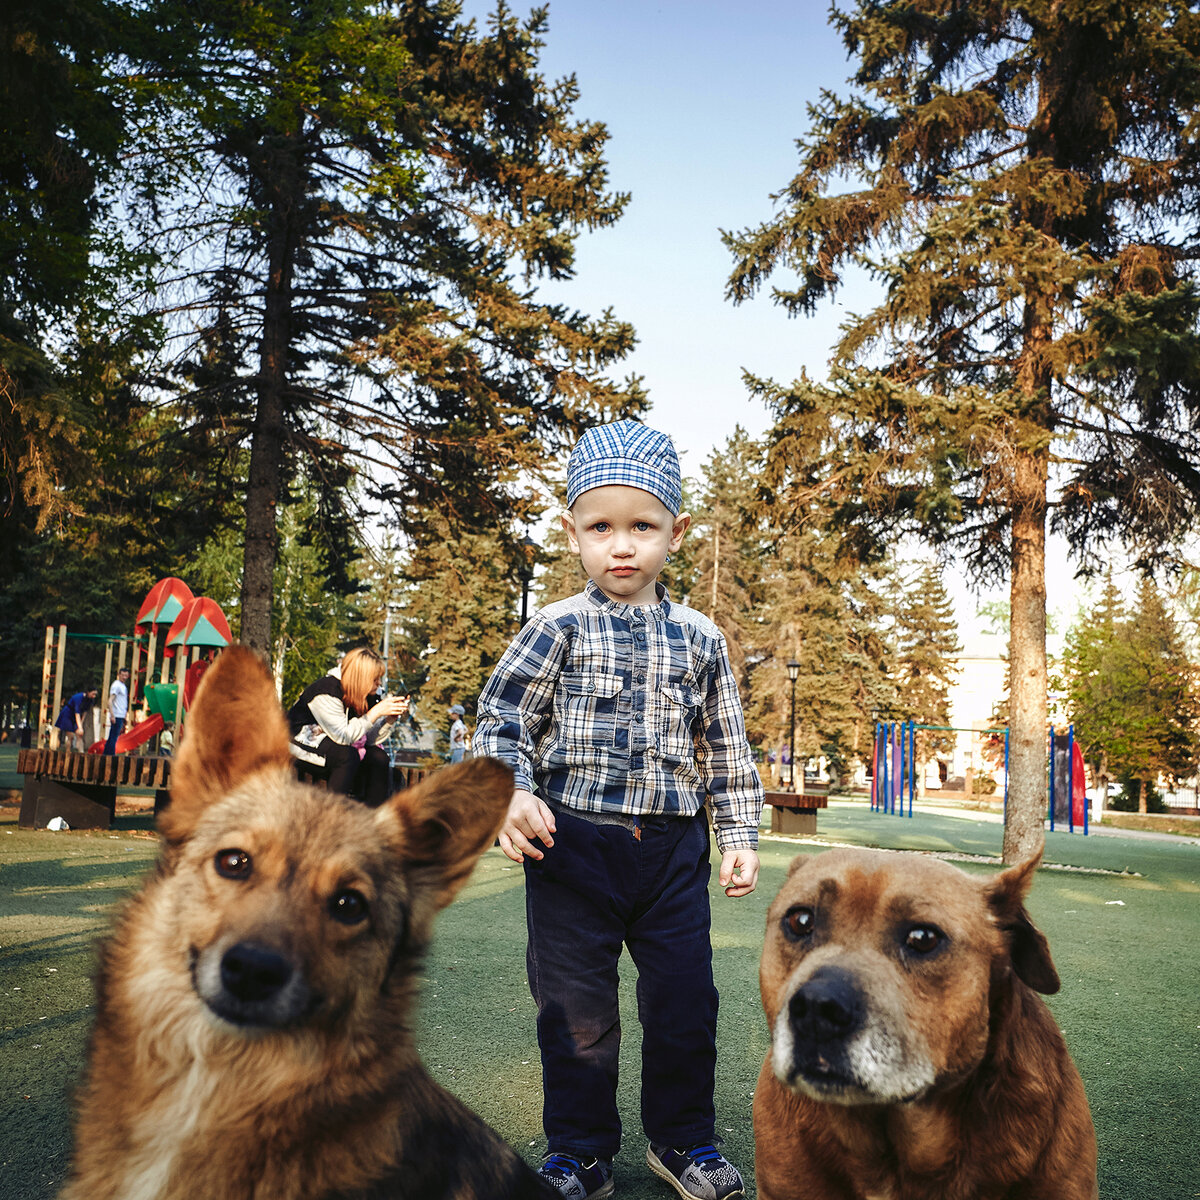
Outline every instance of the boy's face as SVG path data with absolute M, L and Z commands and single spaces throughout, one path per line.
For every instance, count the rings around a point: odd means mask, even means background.
M 669 553 L 678 550 L 691 518 L 686 513 L 675 516 L 652 494 L 631 486 L 610 485 L 591 489 L 581 494 L 570 511 L 561 518 L 572 550 L 579 554 L 585 571 L 607 597 L 618 602 L 635 605 L 656 603 L 655 583 Z

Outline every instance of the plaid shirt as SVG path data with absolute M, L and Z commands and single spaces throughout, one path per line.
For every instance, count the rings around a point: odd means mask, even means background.
M 499 758 L 515 770 L 517 785 L 565 807 L 588 812 L 636 815 L 695 815 L 710 797 L 718 849 L 756 846 L 764 796 L 745 734 L 741 707 L 722 633 L 707 617 L 685 606 L 672 604 L 658 584 L 659 604 L 643 607 L 614 602 L 590 580 L 584 592 L 536 612 L 502 657 L 478 700 L 475 754 Z

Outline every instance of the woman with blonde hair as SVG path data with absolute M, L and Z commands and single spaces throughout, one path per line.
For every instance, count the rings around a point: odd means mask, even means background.
M 389 758 L 377 743 L 387 738 L 395 719 L 408 711 L 408 696 L 378 696 L 386 668 L 383 658 L 364 646 L 349 651 L 338 666 L 306 689 L 289 710 L 293 756 L 317 770 L 327 769 L 330 789 L 356 798 L 373 807 L 383 802 L 389 794 Z

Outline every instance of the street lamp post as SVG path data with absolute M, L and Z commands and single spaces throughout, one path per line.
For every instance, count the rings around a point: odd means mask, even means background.
M 800 669 L 800 664 L 796 659 L 791 659 L 787 662 L 786 667 L 791 686 L 790 727 L 790 741 L 789 784 L 792 791 L 796 792 L 794 775 L 796 756 L 795 731 L 795 688 Z
M 389 682 L 390 654 L 390 636 L 392 621 L 392 615 L 396 607 L 389 603 L 385 607 L 385 617 L 382 644 L 382 656 L 384 663 L 384 674 L 381 685 L 384 694 L 388 692 Z
M 520 543 L 522 557 L 518 572 L 522 585 L 520 624 L 523 628 L 528 619 L 528 599 L 529 587 L 534 574 L 534 564 L 540 547 L 527 533 Z

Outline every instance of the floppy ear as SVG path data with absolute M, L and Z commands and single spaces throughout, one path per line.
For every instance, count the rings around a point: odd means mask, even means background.
M 1060 987 L 1060 980 L 1052 959 L 1047 939 L 1033 924 L 1023 903 L 1043 854 L 1040 850 L 1025 861 L 1001 873 L 986 889 L 986 899 L 997 923 L 1009 936 L 1011 962 L 1016 975 L 1032 989 L 1047 995 L 1056 993 Z
M 426 885 L 435 908 L 444 907 L 464 884 L 484 850 L 493 843 L 513 795 L 513 772 L 497 760 L 480 758 L 441 768 L 412 788 L 397 793 L 376 813 L 382 836 L 407 862 L 415 883 Z
M 158 819 L 159 828 L 169 842 L 176 843 L 189 837 L 206 806 L 254 773 L 266 767 L 290 766 L 289 730 L 275 692 L 273 678 L 257 655 L 247 647 L 235 644 L 224 650 L 205 672 L 189 712 L 177 756 L 172 767 L 170 789 L 171 800 Z

